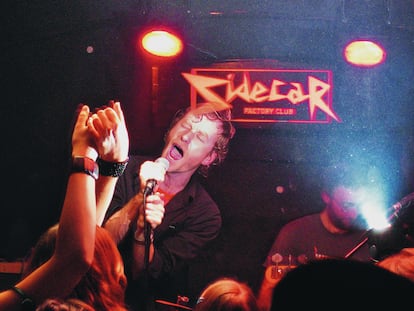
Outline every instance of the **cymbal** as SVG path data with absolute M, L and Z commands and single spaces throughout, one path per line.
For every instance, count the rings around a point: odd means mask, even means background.
M 163 300 L 155 300 L 155 302 L 166 305 L 174 307 L 185 310 L 192 310 L 192 308 L 184 305 L 182 305 L 175 303 Z

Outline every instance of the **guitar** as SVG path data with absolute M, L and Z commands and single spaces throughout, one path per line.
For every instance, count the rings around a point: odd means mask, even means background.
M 274 264 L 276 265 L 271 265 L 266 268 L 265 272 L 265 276 L 264 276 L 267 282 L 273 285 L 277 284 L 282 278 L 285 274 L 296 267 L 297 266 L 291 265 L 284 265 Z

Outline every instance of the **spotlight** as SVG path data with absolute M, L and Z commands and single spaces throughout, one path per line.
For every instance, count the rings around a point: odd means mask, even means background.
M 385 61 L 386 55 L 385 51 L 379 44 L 369 40 L 356 40 L 347 44 L 344 50 L 344 57 L 347 62 L 357 66 L 366 67 L 370 67 L 381 64 Z
M 179 55 L 183 49 L 183 44 L 180 38 L 170 32 L 163 30 L 153 30 L 148 32 L 142 37 L 141 44 L 144 49 L 151 54 L 156 56 L 165 57 L 173 57 Z

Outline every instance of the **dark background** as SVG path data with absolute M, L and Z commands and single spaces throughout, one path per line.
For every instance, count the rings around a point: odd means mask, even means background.
M 229 61 L 271 60 L 283 67 L 333 70 L 333 105 L 342 122 L 320 126 L 280 124 L 265 128 L 260 126 L 242 127 L 238 125 L 226 162 L 205 181 L 206 186 L 221 208 L 224 224 L 221 235 L 209 252 L 194 265 L 193 287 L 196 293 L 208 281 L 219 275 L 236 275 L 256 288 L 262 276 L 261 265 L 280 226 L 291 219 L 320 209 L 319 193 L 321 170 L 334 158 L 363 153 L 373 157 L 389 180 L 389 204 L 414 190 L 413 176 L 414 142 L 413 134 L 414 90 L 414 1 L 248 1 L 91 1 L 16 1 L 3 2 L 2 34 L 2 148 L 2 213 L 0 227 L 0 258 L 9 261 L 23 258 L 42 232 L 58 219 L 65 187 L 71 128 L 75 110 L 79 103 L 87 103 L 93 107 L 101 106 L 111 99 L 119 99 L 126 113 L 131 139 L 131 152 L 157 155 L 170 119 L 177 110 L 190 105 L 190 89 L 181 74 L 197 67 L 205 67 Z M 137 47 L 137 40 L 141 31 L 153 24 L 164 25 L 180 33 L 186 42 L 183 54 L 177 59 L 161 62 L 146 58 Z M 380 41 L 387 51 L 386 62 L 378 67 L 360 69 L 345 63 L 341 55 L 344 44 L 354 38 L 370 38 Z M 158 99 L 159 111 L 152 114 L 151 68 L 158 65 L 160 75 Z M 283 186 L 286 191 L 279 195 L 275 190 L 276 186 Z M 86 53 L 87 46 L 93 46 L 93 53 Z M 221 15 L 210 15 L 213 10 Z

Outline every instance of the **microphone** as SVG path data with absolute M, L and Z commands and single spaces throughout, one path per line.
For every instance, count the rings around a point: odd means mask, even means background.
M 144 191 L 144 195 L 147 195 L 152 194 L 154 189 L 157 184 L 157 180 L 152 178 L 147 180 L 146 185 Z M 166 158 L 160 157 L 153 162 L 158 163 L 163 170 L 163 174 L 165 174 L 169 167 L 169 162 Z

